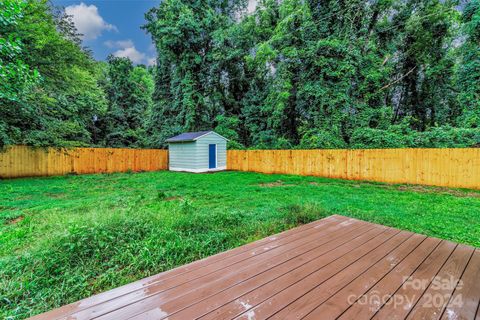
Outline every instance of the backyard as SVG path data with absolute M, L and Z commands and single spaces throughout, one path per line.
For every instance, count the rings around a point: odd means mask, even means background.
M 172 268 L 332 214 L 339 214 L 453 241 L 480 247 L 480 191 L 361 182 L 288 175 L 269 175 L 253 173 L 225 172 L 208 174 L 162 172 L 87 175 L 7 180 L 0 181 L 0 318 L 21 319 Z

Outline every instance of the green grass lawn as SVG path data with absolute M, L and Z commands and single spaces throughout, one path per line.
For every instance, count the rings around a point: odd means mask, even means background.
M 267 175 L 252 173 L 228 172 L 209 174 L 154 172 L 152 173 L 73 176 L 0 181 L 0 318 L 9 317 L 20 319 L 91 295 L 246 243 L 331 214 L 340 214 L 475 246 L 480 247 L 480 192 L 464 190 L 426 187 L 377 184 L 288 175 Z

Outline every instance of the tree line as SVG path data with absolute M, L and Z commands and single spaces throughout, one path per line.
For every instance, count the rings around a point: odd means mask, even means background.
M 95 62 L 89 49 L 82 47 L 82 41 L 71 19 L 62 8 L 53 7 L 48 0 L 5 0 L 0 3 L 0 77 L 2 81 L 0 85 L 0 146 L 15 144 L 68 147 L 79 146 L 142 147 L 151 145 L 145 130 L 152 104 L 152 97 L 154 85 L 152 71 L 143 66 L 134 66 L 129 59 L 110 56 L 105 62 Z
M 17 144 L 58 146 L 165 147 L 163 140 L 180 132 L 213 129 L 230 139 L 231 148 L 359 148 L 418 147 L 470 147 L 480 145 L 480 1 L 422 0 L 260 0 L 253 12 L 246 0 L 165 0 L 147 13 L 144 28 L 151 36 L 158 53 L 155 67 L 135 66 L 129 59 L 110 56 L 105 62 L 94 61 L 88 48 L 84 48 L 70 17 L 44 0 L 3 0 L 0 8 L 0 145 Z

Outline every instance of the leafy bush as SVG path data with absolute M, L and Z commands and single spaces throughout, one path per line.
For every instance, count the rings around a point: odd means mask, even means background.
M 300 143 L 299 148 L 304 149 L 337 149 L 346 148 L 346 144 L 339 135 L 329 131 L 321 130 L 310 130 L 303 135 Z
M 448 126 L 440 127 L 435 127 L 423 132 L 419 132 L 411 130 L 402 126 L 392 126 L 386 130 L 366 128 L 360 128 L 354 131 L 351 141 L 351 148 L 449 148 L 472 147 L 476 146 L 480 144 L 480 129 L 476 128 L 469 129 L 467 128 L 456 128 Z
M 480 128 L 455 128 L 447 126 L 443 127 L 436 127 L 424 132 L 416 133 L 416 146 L 420 147 L 443 148 L 452 148 L 471 147 L 480 144 Z
M 408 147 L 411 136 L 402 132 L 400 128 L 394 126 L 387 130 L 367 128 L 360 128 L 355 130 L 351 138 L 350 145 L 351 148 L 365 149 L 370 148 L 403 148 Z
M 275 133 L 271 130 L 265 130 L 267 131 L 260 132 L 256 140 L 254 141 L 255 149 L 292 149 L 293 146 L 289 140 L 283 137 L 279 137 L 275 135 Z

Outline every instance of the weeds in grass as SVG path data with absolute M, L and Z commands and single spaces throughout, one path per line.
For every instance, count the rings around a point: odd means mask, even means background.
M 286 206 L 282 210 L 285 214 L 284 218 L 286 224 L 295 226 L 296 225 L 306 224 L 314 221 L 328 216 L 332 214 L 326 210 L 313 204 L 302 205 L 296 204 L 291 204 Z
M 160 200 L 165 200 L 168 196 L 166 192 L 162 190 L 158 190 L 157 193 L 157 199 Z

